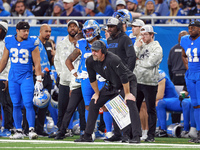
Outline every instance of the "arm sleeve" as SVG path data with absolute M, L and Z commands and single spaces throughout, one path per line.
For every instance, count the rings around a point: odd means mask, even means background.
M 86 65 L 89 77 L 90 83 L 94 82 L 95 80 L 96 82 L 96 72 L 93 67 L 93 63 L 92 56 L 90 56 L 90 57 L 86 59 Z
M 129 37 L 123 41 L 126 43 L 124 44 L 125 46 L 126 55 L 128 59 L 127 62 L 128 68 L 132 71 L 133 71 L 135 67 L 136 57 L 135 51 L 133 45 L 133 44 L 130 38 Z
M 150 52 L 148 59 L 144 60 L 146 61 L 142 60 L 137 60 L 138 62 L 138 64 L 144 68 L 151 68 L 156 66 L 160 64 L 162 60 L 163 55 L 162 50 L 163 49 L 159 46 L 160 47 L 155 47 L 153 51 Z

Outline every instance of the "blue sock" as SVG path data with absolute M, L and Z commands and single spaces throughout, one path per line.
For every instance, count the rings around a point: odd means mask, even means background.
M 0 104 L 1 105 L 1 109 L 2 121 L 2 125 L 0 126 L 4 127 L 5 126 L 4 113 L 2 104 Z
M 25 105 L 26 109 L 26 117 L 29 125 L 29 129 L 31 127 L 35 127 L 35 113 L 34 109 L 32 105 L 31 105 L 27 107 Z
M 103 112 L 103 117 L 105 124 L 107 132 L 111 132 L 112 130 L 112 117 L 110 113 L 108 112 Z
M 182 102 L 183 117 L 184 119 L 184 131 L 189 131 L 190 125 L 189 126 L 190 118 L 190 113 L 191 103 L 186 99 L 185 98 Z
M 68 129 L 73 129 L 73 114 L 72 117 L 68 126 Z
M 22 129 L 22 124 L 21 126 L 22 121 L 22 117 L 21 106 L 13 106 L 13 117 L 16 129 Z
M 162 130 L 166 130 L 167 129 L 166 124 L 166 105 L 165 101 L 161 100 L 158 102 L 158 104 L 156 108 L 157 112 L 157 116 Z
M 197 131 L 200 131 L 200 108 L 196 108 L 198 109 L 194 109 L 194 116 L 196 124 L 196 127 Z
M 190 111 L 190 125 L 191 127 L 195 127 L 196 129 L 196 125 L 194 117 L 194 110 L 193 106 L 191 106 Z
M 58 113 L 58 109 L 51 107 L 53 106 L 49 103 L 48 109 L 52 118 L 54 122 L 54 125 L 57 125 Z
M 87 123 L 87 121 L 89 112 L 86 108 L 85 110 L 85 119 Z

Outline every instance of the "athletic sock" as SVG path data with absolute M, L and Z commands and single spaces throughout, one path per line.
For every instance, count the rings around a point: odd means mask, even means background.
M 110 113 L 108 112 L 103 112 L 103 118 L 105 123 L 106 129 L 107 132 L 111 132 L 112 130 L 112 117 Z
M 86 108 L 85 110 L 85 119 L 87 123 L 87 121 L 89 112 Z

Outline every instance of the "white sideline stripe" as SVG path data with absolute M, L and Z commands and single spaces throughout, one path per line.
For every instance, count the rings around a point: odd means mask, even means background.
M 47 140 L 49 141 L 41 140 L 22 140 L 0 139 L 0 143 L 26 143 L 43 144 L 49 144 L 60 143 L 64 144 L 65 143 L 79 145 L 95 145 L 91 147 L 94 148 L 99 148 L 99 146 L 97 147 L 94 146 L 97 145 L 114 145 L 113 148 L 117 147 L 122 148 L 124 148 L 132 147 L 133 145 L 138 148 L 142 147 L 145 148 L 144 146 L 150 146 L 149 148 L 151 148 L 151 146 L 162 146 L 164 147 L 154 147 L 157 148 L 200 148 L 200 144 L 169 144 L 151 143 L 142 143 L 138 144 L 120 143 L 115 143 L 97 142 L 81 142 L 79 143 L 71 141 L 53 141 Z M 0 149 L 3 148 L 23 148 L 23 147 L 0 147 Z M 48 147 L 30 147 L 33 148 L 46 148 Z M 72 147 L 68 146 L 68 147 L 73 148 L 79 148 L 77 147 Z M 51 147 L 49 146 L 48 148 L 57 148 L 55 147 Z M 102 146 L 103 149 L 103 147 L 105 148 L 107 146 Z M 121 144 L 123 147 L 120 147 Z M 124 146 L 125 144 L 127 146 L 125 147 Z M 62 147 L 57 147 L 60 148 L 64 148 Z M 81 146 L 81 148 L 85 148 L 83 147 Z M 119 146 L 114 146 L 117 145 Z M 89 146 L 85 147 L 86 148 Z M 28 146 L 27 148 L 29 148 Z M 89 148 L 91 148 L 90 146 Z
M 133 147 L 123 147 L 122 146 L 120 147 L 111 146 L 107 147 L 0 147 L 0 149 L 20 149 L 18 148 L 23 149 L 61 149 L 65 148 L 76 149 L 84 149 L 82 148 L 87 149 L 95 149 L 93 148 L 99 149 L 103 149 L 107 148 L 111 149 L 115 148 L 116 149 L 133 149 L 133 148 Z M 171 149 L 182 148 L 184 147 L 151 147 L 145 146 L 147 147 L 134 147 L 134 148 L 135 148 L 140 149 L 147 149 L 151 148 L 152 150 L 152 148 L 157 149 L 163 149 L 161 148 L 165 149 L 167 148 Z M 196 147 L 190 147 L 191 149 Z

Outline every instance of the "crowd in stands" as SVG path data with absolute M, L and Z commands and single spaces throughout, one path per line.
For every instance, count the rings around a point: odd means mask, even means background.
M 0 0 L 0 16 L 18 16 L 18 17 L 22 16 L 26 17 L 33 16 L 76 16 L 111 16 L 116 11 L 120 9 L 126 9 L 130 11 L 133 17 L 133 18 L 137 18 L 141 16 L 200 16 L 200 0 L 191 0 L 187 1 L 179 0 Z M 183 19 L 160 19 L 155 21 L 155 23 L 170 24 L 182 24 L 189 23 L 191 20 Z M 29 20 L 30 25 L 40 24 L 42 23 L 55 24 L 66 24 L 69 20 L 61 20 L 57 23 L 57 21 L 52 19 L 50 20 L 38 20 L 40 21 L 34 20 Z M 21 19 L 17 19 L 12 23 L 14 24 L 18 23 Z M 151 20 L 144 20 L 146 24 L 151 23 Z M 103 20 L 97 20 L 98 23 L 103 24 Z M 85 21 L 81 20 L 82 24 Z

